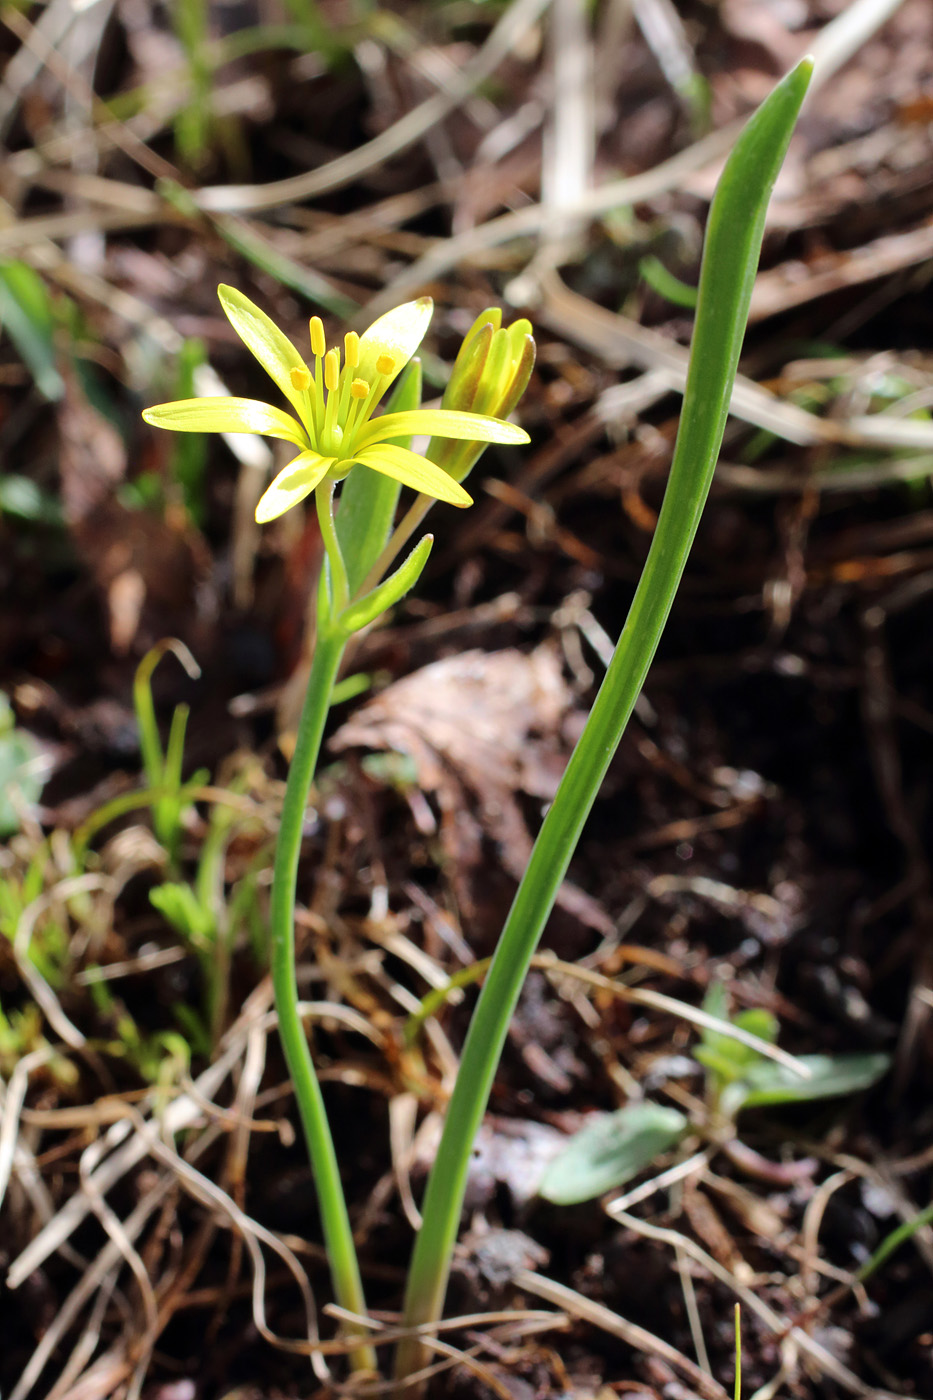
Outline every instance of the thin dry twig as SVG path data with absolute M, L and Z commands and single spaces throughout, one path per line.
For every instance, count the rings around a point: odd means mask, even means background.
M 870 1397 L 874 1400 L 896 1400 L 892 1395 L 868 1386 L 828 1350 L 801 1328 L 779 1314 L 759 1297 L 755 1291 L 740 1284 L 731 1272 L 687 1236 L 675 1231 L 637 1218 L 609 1203 L 605 1208 L 612 1218 L 638 1234 L 667 1244 L 674 1250 L 680 1249 L 704 1266 L 713 1276 L 728 1287 L 747 1310 L 756 1314 L 776 1336 L 791 1342 L 825 1375 L 829 1376 L 851 1394 Z
M 533 966 L 545 971 L 585 982 L 622 999 L 627 1000 L 669 1013 L 703 1028 L 734 1039 L 781 1065 L 799 1078 L 805 1080 L 811 1078 L 811 1072 L 805 1064 L 790 1054 L 733 1024 L 667 995 L 646 989 L 633 987 L 587 968 L 561 961 L 549 952 L 534 955 Z
M 549 0 L 513 0 L 476 55 L 460 70 L 456 80 L 443 92 L 436 93 L 375 138 L 317 170 L 261 186 L 228 185 L 208 187 L 192 192 L 193 201 L 205 212 L 254 212 L 313 197 L 340 188 L 380 165 L 420 139 L 491 75 L 537 21 Z

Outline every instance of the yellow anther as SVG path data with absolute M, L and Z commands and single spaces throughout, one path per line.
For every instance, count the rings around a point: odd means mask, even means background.
M 310 336 L 312 351 L 316 358 L 325 355 L 326 345 L 323 324 L 320 317 L 315 316 L 310 319 Z
M 350 394 L 352 398 L 359 400 L 365 399 L 369 394 L 371 385 L 365 380 L 360 378 L 355 378 L 350 385 Z
M 388 376 L 394 374 L 396 367 L 395 357 L 388 353 L 382 353 L 377 357 L 376 364 L 376 368 L 380 375 Z
M 359 335 L 355 331 L 346 332 L 345 339 L 345 360 L 346 364 L 349 369 L 354 369 L 359 365 L 360 355 L 359 349 L 360 343 Z
M 307 368 L 292 368 L 290 372 L 290 378 L 292 386 L 295 390 L 302 391 L 306 390 L 311 387 L 312 377 Z
M 339 350 L 332 349 L 326 353 L 324 360 L 324 374 L 325 386 L 330 393 L 337 390 L 339 379 Z

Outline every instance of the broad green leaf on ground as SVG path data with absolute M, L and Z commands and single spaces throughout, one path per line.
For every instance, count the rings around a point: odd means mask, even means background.
M 688 1120 L 679 1111 L 649 1102 L 628 1106 L 611 1114 L 601 1116 L 576 1133 L 548 1167 L 539 1188 L 539 1195 L 555 1204 L 568 1205 L 590 1200 L 627 1182 L 676 1145 L 688 1129 Z
M 851 1094 L 871 1088 L 890 1069 L 891 1057 L 884 1052 L 837 1055 L 816 1054 L 799 1056 L 799 1061 L 811 1072 L 808 1079 L 799 1078 L 780 1064 L 763 1060 L 751 1066 L 745 1071 L 741 1080 L 729 1086 L 724 1092 L 721 1107 L 730 1116 L 745 1108 L 804 1102 Z

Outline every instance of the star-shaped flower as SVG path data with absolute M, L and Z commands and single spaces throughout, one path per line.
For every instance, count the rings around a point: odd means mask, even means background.
M 298 455 L 277 475 L 256 506 L 257 522 L 273 520 L 325 482 L 341 481 L 356 463 L 451 504 L 465 507 L 473 502 L 465 490 L 442 468 L 398 443 L 398 439 L 424 434 L 463 441 L 520 444 L 530 441 L 524 430 L 497 418 L 476 413 L 422 409 L 372 416 L 387 389 L 417 351 L 433 312 L 432 300 L 426 297 L 401 305 L 376 320 L 361 336 L 352 331 L 345 334 L 342 366 L 339 348 L 327 349 L 322 321 L 316 316 L 309 322 L 313 371 L 280 329 L 240 291 L 222 284 L 218 290 L 221 304 L 234 329 L 291 404 L 295 416 L 269 403 L 238 397 L 200 398 L 153 406 L 142 414 L 149 424 L 179 431 L 263 434 L 290 442 L 299 449 Z

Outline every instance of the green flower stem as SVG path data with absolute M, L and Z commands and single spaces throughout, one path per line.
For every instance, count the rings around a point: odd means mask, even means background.
M 299 1014 L 294 931 L 295 890 L 306 807 L 333 690 L 346 640 L 342 633 L 326 632 L 318 638 L 288 778 L 276 848 L 271 907 L 271 972 L 281 1041 L 299 1109 L 312 1167 L 335 1296 L 340 1306 L 360 1315 L 366 1311 L 359 1267 L 335 1150 L 322 1095 Z M 376 1370 L 376 1359 L 372 1347 L 363 1345 L 349 1357 L 354 1369 Z
M 537 838 L 472 1018 L 436 1159 L 429 1177 L 408 1280 L 404 1317 L 407 1327 L 433 1322 L 440 1318 L 461 1212 L 471 1154 L 521 987 L 586 820 L 644 682 L 679 584 L 710 486 L 724 430 L 759 255 L 768 200 L 809 81 L 813 63 L 805 59 L 776 88 L 743 130 L 723 173 L 709 213 L 689 371 L 670 477 L 652 545 L 625 626 L 588 720 Z M 400 1343 L 395 1374 L 401 1382 L 421 1368 L 430 1355 L 418 1337 Z

